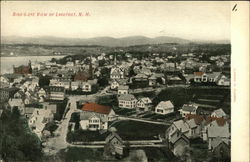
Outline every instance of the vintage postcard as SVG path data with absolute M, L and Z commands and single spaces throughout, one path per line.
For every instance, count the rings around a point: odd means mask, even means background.
M 0 107 L 0 162 L 25 161 L 83 161 L 94 162 L 99 161 L 166 162 L 249 162 L 249 16 L 249 1 L 244 1 L 126 1 L 1 1 Z

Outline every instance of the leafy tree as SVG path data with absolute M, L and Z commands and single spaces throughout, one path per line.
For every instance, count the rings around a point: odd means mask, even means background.
M 50 77 L 48 76 L 40 76 L 39 79 L 39 83 L 38 81 L 39 87 L 41 87 L 48 86 L 50 83 Z
M 28 124 L 25 118 L 22 118 L 18 109 L 14 108 L 12 111 L 5 109 L 0 119 L 0 157 L 1 157 L 6 161 L 38 161 L 42 159 L 43 157 L 41 144 L 39 140 L 36 135 L 32 133 L 28 127 Z

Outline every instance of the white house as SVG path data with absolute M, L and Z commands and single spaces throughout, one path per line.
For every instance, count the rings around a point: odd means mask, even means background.
M 116 66 L 112 68 L 111 67 L 110 78 L 113 79 L 119 79 L 124 78 L 124 72 L 122 68 Z
M 230 86 L 230 79 L 224 75 L 221 74 L 217 79 L 216 82 L 217 85 L 222 86 Z
M 174 112 L 174 107 L 172 103 L 170 102 L 172 101 L 162 101 L 156 106 L 155 111 L 155 113 L 160 114 L 164 114 L 162 115 Z
M 37 93 L 39 97 L 45 96 L 44 97 L 46 96 L 46 93 L 44 89 L 42 87 Z
M 12 110 L 14 107 L 17 107 L 19 110 L 24 108 L 25 106 L 25 105 L 22 99 L 20 98 L 14 98 L 12 99 L 13 98 L 9 99 L 8 103 L 10 106 Z
M 138 99 L 136 107 L 137 107 L 139 111 L 148 111 L 151 106 L 152 102 L 150 98 L 146 97 L 142 97 L 144 98 L 140 98 Z
M 80 114 L 80 124 L 82 129 L 85 130 L 89 130 L 93 131 L 98 130 L 107 130 L 108 128 L 108 122 L 111 121 L 115 120 L 116 116 L 114 111 L 113 111 L 111 107 L 107 106 L 100 105 L 95 103 L 87 103 L 83 105 L 82 110 L 83 110 Z
M 118 97 L 119 107 L 124 108 L 130 108 L 128 109 L 136 108 L 137 99 L 136 99 L 134 95 L 130 94 L 123 94 Z
M 188 114 L 192 114 L 192 115 L 196 114 L 196 109 L 197 111 L 198 106 L 194 104 L 184 104 L 180 110 L 177 111 L 179 111 L 181 116 L 184 117 Z
M 54 116 L 51 110 L 47 109 L 48 110 L 44 109 L 35 109 L 33 112 L 33 113 L 30 118 L 28 123 L 30 127 L 33 131 L 33 132 L 37 134 L 40 139 L 42 136 L 42 132 L 46 124 L 53 121 Z

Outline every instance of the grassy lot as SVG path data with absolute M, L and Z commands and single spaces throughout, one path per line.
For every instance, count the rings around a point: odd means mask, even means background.
M 120 121 L 114 124 L 113 127 L 116 127 L 117 131 L 117 132 L 121 137 L 124 140 L 149 140 L 158 139 L 158 136 L 159 134 L 163 136 L 164 135 L 166 130 L 168 127 L 168 126 L 156 124 L 141 122 L 137 121 L 125 120 L 124 121 Z
M 119 115 L 128 116 L 136 113 L 136 110 L 134 109 L 121 108 L 114 106 L 113 109 L 117 115 Z
M 195 102 L 203 104 L 211 105 L 212 106 L 221 107 L 225 109 L 230 109 L 230 89 L 223 88 L 219 87 L 207 87 L 195 86 L 191 86 L 186 88 L 182 87 L 169 87 L 163 90 L 154 98 L 153 103 L 155 107 L 160 101 L 165 101 L 169 100 L 174 104 L 175 108 L 175 110 L 178 110 L 182 105 L 191 101 L 191 102 Z M 207 101 L 203 101 L 198 99 L 218 100 L 219 100 L 219 102 Z M 230 110 L 226 110 L 225 112 L 230 112 Z
M 62 150 L 58 153 L 61 160 L 69 162 L 74 161 L 92 162 L 97 161 L 104 161 L 103 158 L 103 149 L 83 148 L 72 147 L 68 147 L 67 149 Z
M 77 130 L 73 132 L 69 132 L 67 135 L 67 141 L 70 142 L 85 142 L 100 141 L 104 141 L 106 137 L 107 137 L 109 133 L 107 132 L 106 132 L 102 134 L 99 133 L 99 131 L 87 131 L 79 129 L 80 130 Z
M 150 148 L 143 148 L 143 149 L 145 152 L 149 162 L 164 162 L 168 161 L 175 162 L 178 160 L 176 158 L 170 150 L 166 148 L 159 148 L 151 147 L 153 148 L 148 147 Z

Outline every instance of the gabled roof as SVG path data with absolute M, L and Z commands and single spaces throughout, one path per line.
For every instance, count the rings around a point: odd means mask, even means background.
M 118 139 L 119 142 L 120 140 L 120 143 L 123 143 L 123 141 L 121 137 L 115 132 L 112 132 L 111 134 L 106 137 L 105 142 L 108 143 L 109 142 L 114 138 Z
M 129 86 L 121 85 L 118 87 L 118 90 L 128 90 L 129 88 Z
M 84 111 L 80 113 L 80 120 L 88 120 L 94 117 L 95 117 L 99 118 L 102 122 L 108 122 L 108 120 L 107 116 L 103 116 L 99 113 L 88 111 Z
M 198 107 L 196 105 L 188 104 L 184 104 L 182 108 L 182 111 L 195 112 L 196 111 Z
M 203 72 L 194 72 L 194 75 L 197 76 L 201 76 L 205 73 Z
M 152 103 L 151 99 L 148 97 L 143 97 L 139 99 L 138 100 L 138 101 L 142 101 L 143 103 L 148 104 Z
M 190 131 L 189 130 L 187 124 L 183 121 L 185 120 L 180 120 L 173 122 L 173 123 L 177 129 L 183 133 L 184 132 Z
M 159 106 L 165 109 L 172 108 L 174 107 L 171 101 L 162 101 L 156 106 L 159 107 Z
M 105 114 L 109 114 L 111 111 L 112 110 L 111 107 L 107 106 L 100 105 L 95 103 L 85 103 L 82 108 L 83 111 L 96 112 L 96 113 Z
M 131 94 L 123 94 L 119 96 L 118 99 L 119 100 L 124 100 L 129 101 L 136 100 L 135 96 Z
M 214 139 L 211 141 L 211 144 L 212 148 L 215 148 L 221 144 L 224 143 L 228 146 L 229 146 L 229 139 L 227 139 L 218 137 Z
M 212 121 L 207 127 L 208 137 L 215 138 L 213 137 L 218 137 L 229 138 L 230 136 L 229 128 L 228 124 L 223 124 L 225 125 L 221 126 L 215 121 Z
M 218 109 L 212 112 L 213 113 L 217 116 L 220 117 L 225 117 L 226 115 L 224 111 L 220 108 L 221 109 Z

